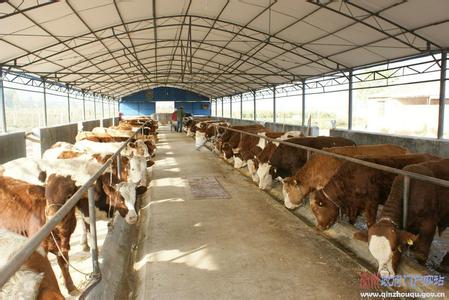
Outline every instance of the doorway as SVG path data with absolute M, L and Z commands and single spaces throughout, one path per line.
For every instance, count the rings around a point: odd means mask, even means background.
M 173 101 L 157 101 L 156 104 L 156 113 L 160 114 L 161 113 L 173 113 L 173 112 L 175 109 L 175 102 Z

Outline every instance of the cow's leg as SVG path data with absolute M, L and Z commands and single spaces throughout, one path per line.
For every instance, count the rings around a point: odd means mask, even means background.
M 430 249 L 431 244 L 435 234 L 436 229 L 436 225 L 434 221 L 430 220 L 424 220 L 421 224 L 418 236 L 420 237 L 416 241 L 413 246 L 413 251 L 417 259 L 420 264 L 424 264 L 427 260 Z
M 57 253 L 57 261 L 64 279 L 65 285 L 69 293 L 69 294 L 73 295 L 78 293 L 79 291 L 74 284 L 69 271 L 69 266 L 67 262 L 69 261 L 68 250 L 62 250 L 62 255 L 65 257 L 63 258 L 60 253 Z

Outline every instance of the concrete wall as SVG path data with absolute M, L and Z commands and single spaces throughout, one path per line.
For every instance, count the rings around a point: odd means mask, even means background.
M 41 142 L 41 153 L 44 153 L 48 149 L 55 143 L 59 141 L 62 141 L 70 143 L 75 143 L 75 138 L 77 134 L 78 130 L 78 123 L 69 124 L 65 125 L 51 127 L 39 128 L 39 134 Z
M 93 299 L 97 300 L 102 299 L 128 299 L 127 293 L 129 284 L 128 280 L 131 280 L 132 276 L 129 276 L 132 270 L 128 269 L 132 253 L 132 247 L 135 240 L 137 229 L 136 225 L 128 225 L 122 217 L 118 216 L 114 220 L 112 228 L 107 235 L 100 253 L 102 260 L 100 266 L 102 275 L 102 279 L 99 283 L 89 291 L 85 291 L 85 295 L 87 300 Z
M 25 132 L 18 132 L 14 133 L 0 134 L 0 164 L 4 163 L 11 160 L 26 156 L 26 149 Z
M 429 153 L 443 157 L 449 157 L 449 140 L 441 140 L 429 138 L 413 137 L 402 136 L 356 131 L 351 131 L 339 129 L 330 129 L 330 136 L 344 137 L 352 140 L 358 144 L 394 144 L 402 146 L 408 149 L 412 152 L 420 152 Z
M 112 118 L 106 118 L 108 119 L 103 119 L 102 122 L 102 127 L 108 127 L 112 126 L 113 120 Z
M 217 118 L 228 122 L 232 124 L 233 125 L 247 125 L 260 124 L 268 128 L 273 131 L 277 131 L 281 132 L 286 131 L 301 131 L 305 132 L 307 130 L 307 126 L 296 125 L 282 124 L 270 122 L 266 122 L 250 120 L 246 120 L 236 119 L 217 117 Z M 315 126 L 313 127 L 312 128 L 312 136 L 318 136 L 319 134 L 319 128 Z
M 82 122 L 83 130 L 84 131 L 92 131 L 92 129 L 96 127 L 100 127 L 100 120 L 93 120 L 89 121 L 86 121 Z

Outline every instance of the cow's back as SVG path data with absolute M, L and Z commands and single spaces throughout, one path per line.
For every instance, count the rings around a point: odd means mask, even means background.
M 312 155 L 310 159 L 295 175 L 296 180 L 305 187 L 315 189 L 324 187 L 330 179 L 338 170 L 344 162 L 344 160 L 317 153 Z M 406 149 L 396 145 L 383 144 L 381 145 L 369 145 L 351 146 L 328 148 L 322 149 L 327 152 L 344 155 L 345 156 L 353 157 L 359 155 L 399 155 L 404 154 L 408 151 Z
M 274 152 L 271 158 L 271 162 L 273 166 L 278 166 L 281 170 L 280 177 L 290 176 L 306 163 L 307 159 L 307 150 L 283 144 L 280 144 Z M 350 146 L 355 145 L 353 141 L 344 138 L 334 137 L 302 137 L 298 138 L 294 138 L 285 140 L 287 142 L 312 148 L 320 149 L 337 146 Z

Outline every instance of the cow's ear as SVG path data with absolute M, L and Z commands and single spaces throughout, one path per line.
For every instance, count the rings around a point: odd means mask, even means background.
M 353 238 L 357 240 L 359 240 L 363 242 L 368 242 L 368 234 L 365 232 L 358 231 L 353 234 Z
M 136 195 L 140 195 L 145 193 L 147 191 L 147 187 L 143 186 L 138 186 L 140 187 L 136 187 Z
M 156 163 L 154 161 L 150 160 L 148 160 L 147 163 L 147 168 L 148 168 L 154 165 Z
M 38 180 L 44 183 L 46 181 L 47 173 L 45 171 L 41 171 L 38 176 Z
M 400 230 L 399 233 L 399 245 L 405 245 L 412 246 L 418 238 L 418 235 L 413 234 L 407 231 Z

